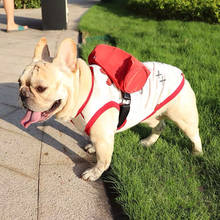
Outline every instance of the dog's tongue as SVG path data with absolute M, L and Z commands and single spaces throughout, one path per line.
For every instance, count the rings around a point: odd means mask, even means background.
M 21 121 L 21 124 L 26 128 L 27 128 L 33 123 L 37 122 L 41 120 L 41 112 L 34 112 L 30 110 L 27 110 L 27 111 L 24 117 Z

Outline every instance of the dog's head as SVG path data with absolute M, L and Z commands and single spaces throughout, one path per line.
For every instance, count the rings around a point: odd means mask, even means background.
M 46 39 L 42 38 L 38 43 L 35 49 L 34 56 L 31 64 L 26 67 L 18 81 L 19 83 L 19 93 L 23 105 L 27 110 L 26 114 L 20 123 L 26 128 L 32 123 L 46 120 L 55 114 L 67 119 L 69 116 L 70 107 L 74 105 L 74 90 L 78 85 L 74 82 L 79 74 L 79 69 L 77 66 L 77 48 L 72 39 L 65 39 L 59 47 L 57 55 L 54 59 L 50 57 Z

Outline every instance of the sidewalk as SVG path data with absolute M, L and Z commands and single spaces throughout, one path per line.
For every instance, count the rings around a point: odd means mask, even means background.
M 98 1 L 94 0 L 69 0 L 69 19 L 68 30 L 58 31 L 41 31 L 41 9 L 28 9 L 15 11 L 15 18 L 17 22 L 22 25 L 28 25 L 31 29 L 21 32 L 7 33 L 1 30 L 0 33 L 0 220 L 13 220 L 18 219 L 22 220 L 41 219 L 51 220 L 55 219 L 60 220 L 76 220 L 80 219 L 85 220 L 105 220 L 112 219 L 111 209 L 101 180 L 92 183 L 81 180 L 80 175 L 86 168 L 90 166 L 89 162 L 94 159 L 83 150 L 83 146 L 88 142 L 76 131 L 71 123 L 65 123 L 55 120 L 50 120 L 43 124 L 32 125 L 27 129 L 23 129 L 20 124 L 20 120 L 24 114 L 24 110 L 21 107 L 18 101 L 18 86 L 17 81 L 25 66 L 30 63 L 33 55 L 34 48 L 39 39 L 44 36 L 47 38 L 52 57 L 60 41 L 67 37 L 72 37 L 77 43 L 78 39 L 77 24 L 80 17 L 92 5 Z M 3 8 L 0 8 L 0 29 L 6 29 L 6 17 Z

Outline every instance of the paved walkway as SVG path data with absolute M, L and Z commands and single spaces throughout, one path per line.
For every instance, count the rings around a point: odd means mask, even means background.
M 26 220 L 34 219 L 83 220 L 105 220 L 112 219 L 109 202 L 105 192 L 103 184 L 100 180 L 94 183 L 86 182 L 79 178 L 82 171 L 91 165 L 87 162 L 94 159 L 82 150 L 87 141 L 73 128 L 72 124 L 65 123 L 55 120 L 50 120 L 43 124 L 32 125 L 26 130 L 21 127 L 20 120 L 25 113 L 18 101 L 18 88 L 17 81 L 25 66 L 31 62 L 34 48 L 39 39 L 44 36 L 48 39 L 48 43 L 53 56 L 60 41 L 66 37 L 71 37 L 77 42 L 78 38 L 77 23 L 81 15 L 93 4 L 98 1 L 92 0 L 69 0 L 68 4 L 69 8 L 69 21 L 68 30 L 60 31 L 41 31 L 41 9 L 36 9 L 16 10 L 15 15 L 16 21 L 20 24 L 29 25 L 30 29 L 24 32 L 7 33 L 1 30 L 0 33 L 0 220 L 13 220 L 17 219 Z M 6 29 L 6 18 L 3 8 L 0 8 L 0 29 Z

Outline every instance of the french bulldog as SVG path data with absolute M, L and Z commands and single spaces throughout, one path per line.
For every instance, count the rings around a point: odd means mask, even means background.
M 170 65 L 156 62 L 144 62 L 144 64 L 151 72 L 144 86 L 141 90 L 131 94 L 130 111 L 125 122 L 121 128 L 117 127 L 119 119 L 120 106 L 123 101 L 122 94 L 120 90 L 116 88 L 114 84 L 109 84 L 107 75 L 102 73 L 102 69 L 97 65 L 89 65 L 83 60 L 77 57 L 77 46 L 72 39 L 69 38 L 62 41 L 58 49 L 57 55 L 52 59 L 50 56 L 46 38 L 41 38 L 35 49 L 32 63 L 25 68 L 19 79 L 19 93 L 23 106 L 27 111 L 20 123 L 26 128 L 35 122 L 42 122 L 55 115 L 57 118 L 72 122 L 78 129 L 86 132 L 89 136 L 92 144 L 86 146 L 86 150 L 90 153 L 96 152 L 96 157 L 97 161 L 95 166 L 83 172 L 82 176 L 83 180 L 96 181 L 110 165 L 114 144 L 114 134 L 141 123 L 145 123 L 152 128 L 152 132 L 149 137 L 145 138 L 141 142 L 144 146 L 149 146 L 155 143 L 159 137 L 165 125 L 163 120 L 167 118 L 178 124 L 177 125 L 189 138 L 193 144 L 192 153 L 202 155 L 202 148 L 198 126 L 198 114 L 195 95 L 189 83 L 184 77 L 179 69 Z

